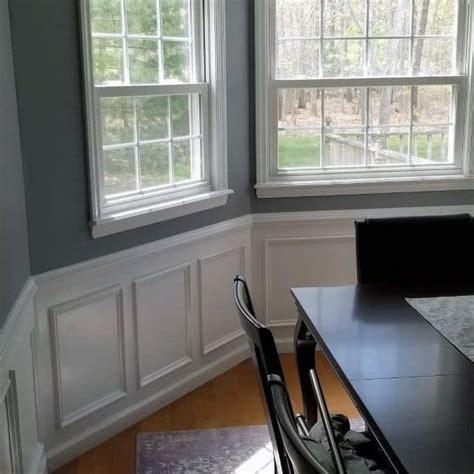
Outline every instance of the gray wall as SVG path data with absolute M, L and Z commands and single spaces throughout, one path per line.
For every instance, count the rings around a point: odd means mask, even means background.
M 19 135 L 15 86 L 13 68 L 9 19 L 7 0 L 0 0 L 0 328 L 2 327 L 9 312 L 20 291 L 30 274 L 27 229 L 24 194 L 23 176 Z
M 247 2 L 243 0 L 227 0 L 228 78 L 228 161 L 230 186 L 234 191 L 226 206 L 181 218 L 95 240 L 91 238 L 88 226 L 89 213 L 86 144 L 84 134 L 84 114 L 82 93 L 77 0 L 15 0 L 11 2 L 13 37 L 23 155 L 27 185 L 26 192 L 31 253 L 31 265 L 33 274 L 78 262 L 249 213 L 250 197 L 248 180 L 249 172 L 248 83 Z
M 253 187 L 255 180 L 255 124 L 254 109 L 253 0 L 227 0 L 227 41 L 229 178 L 231 188 L 235 191 L 225 208 L 220 208 L 95 240 L 91 238 L 87 223 L 89 216 L 87 167 L 81 76 L 77 0 L 13 0 L 12 5 L 12 25 L 23 156 L 26 180 L 26 190 L 32 270 L 34 274 L 75 263 L 252 212 L 265 212 L 459 204 L 474 202 L 474 192 L 455 192 L 309 198 L 299 199 L 256 199 Z

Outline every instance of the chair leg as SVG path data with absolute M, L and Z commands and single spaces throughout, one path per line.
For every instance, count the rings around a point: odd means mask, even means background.
M 295 351 L 297 366 L 300 382 L 304 407 L 304 412 L 308 426 L 313 426 L 316 422 L 318 418 L 318 405 L 312 387 L 309 375 L 310 371 L 315 369 L 315 357 L 316 343 L 306 327 L 301 317 L 299 316 L 295 331 Z

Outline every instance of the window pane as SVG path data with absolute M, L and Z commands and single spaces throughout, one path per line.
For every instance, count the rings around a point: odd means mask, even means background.
M 169 134 L 168 119 L 168 97 L 150 97 L 137 99 L 138 133 L 140 141 L 163 139 L 168 138 Z
M 91 0 L 90 6 L 91 18 L 91 27 L 93 33 L 122 33 L 121 12 L 121 0 Z
M 413 118 L 414 122 L 429 124 L 437 123 L 438 124 L 447 124 L 451 119 L 450 115 L 452 99 L 451 96 L 451 86 L 420 86 L 413 88 Z
M 104 166 L 104 191 L 106 196 L 121 193 L 128 192 L 136 190 L 135 161 L 135 148 L 127 148 L 111 150 L 105 150 L 103 154 Z
M 384 87 L 370 88 L 369 93 L 369 125 L 410 125 L 411 88 L 407 86 L 392 87 Z
M 314 78 L 318 77 L 320 73 L 319 68 L 319 64 L 320 44 L 319 40 L 290 40 L 277 42 L 277 77 L 282 78 Z
M 416 164 L 428 164 L 445 163 L 449 161 L 449 127 L 413 127 L 413 134 L 412 157 L 412 162 Z
M 189 95 L 182 95 L 178 96 L 171 96 L 171 111 L 172 125 L 173 137 L 188 136 L 190 135 L 190 120 L 189 99 Z
M 190 47 L 188 42 L 163 41 L 164 67 L 164 75 L 166 81 L 181 82 L 190 82 Z
M 360 40 L 325 40 L 323 44 L 323 67 L 324 77 L 339 77 L 362 76 L 364 72 L 363 61 L 364 42 Z
M 437 75 L 450 74 L 454 72 L 455 47 L 455 41 L 451 39 L 431 38 L 420 38 L 415 40 L 414 51 L 413 70 L 414 74 L 427 75 Z
M 127 15 L 128 31 L 130 34 L 153 35 L 157 36 L 157 16 L 156 7 L 157 3 L 156 0 L 129 0 L 125 2 L 127 7 Z
M 320 126 L 321 122 L 321 106 L 322 94 L 320 89 L 280 89 L 278 95 L 278 110 L 279 128 L 316 128 Z
M 280 129 L 278 141 L 278 165 L 279 169 L 292 168 L 312 168 L 320 166 L 320 130 L 309 130 L 301 131 L 295 130 L 289 131 Z
M 94 75 L 95 83 L 97 85 L 123 83 L 123 55 L 122 40 L 111 39 L 93 38 Z
M 325 0 L 324 5 L 324 37 L 340 37 L 361 36 L 365 36 L 365 20 L 366 0 Z
M 100 103 L 101 109 L 102 133 L 102 137 L 103 145 L 123 144 L 135 142 L 134 133 L 135 128 L 134 119 L 134 112 L 133 99 L 129 98 L 102 98 Z
M 369 139 L 368 160 L 369 164 L 382 166 L 387 165 L 403 165 L 408 163 L 409 127 L 388 127 L 380 128 L 376 127 L 369 129 Z
M 337 127 L 355 125 L 365 125 L 365 108 L 363 105 L 365 102 L 365 90 L 358 88 L 336 88 L 334 89 L 325 89 L 324 94 L 324 122 L 326 126 L 333 126 Z
M 369 69 L 368 74 L 372 76 L 391 76 L 404 75 L 408 74 L 410 47 L 410 41 L 403 39 L 376 39 L 374 40 L 369 40 Z
M 189 141 L 181 141 L 179 142 L 175 142 L 172 144 L 173 152 L 174 181 L 176 183 L 187 181 L 192 179 L 191 160 L 191 149 Z
M 324 166 L 333 167 L 340 167 L 361 166 L 365 164 L 365 132 L 362 128 L 346 129 L 348 128 L 340 129 L 326 126 L 324 138 Z
M 276 27 L 276 34 L 277 38 L 290 37 L 319 37 L 320 27 L 320 2 L 313 0 L 277 0 L 276 5 L 276 16 L 277 20 Z
M 392 0 L 388 2 L 385 0 L 370 0 L 369 34 L 373 36 L 401 36 L 410 34 L 411 22 L 411 0 Z
M 169 147 L 168 143 L 156 143 L 154 144 L 144 144 L 139 147 L 141 174 L 141 184 L 142 188 L 153 187 L 170 184 L 169 165 Z
M 129 54 L 130 82 L 133 84 L 148 84 L 158 82 L 158 42 L 155 40 L 150 40 L 128 40 Z
M 431 0 L 414 0 L 415 14 L 414 24 L 415 26 L 415 34 L 420 36 L 427 35 L 454 35 L 455 31 L 456 17 L 456 9 L 455 0 L 441 0 L 435 1 Z
M 184 37 L 189 37 L 189 25 L 190 19 L 189 4 L 189 0 L 161 0 L 161 8 L 162 34 L 163 36 Z

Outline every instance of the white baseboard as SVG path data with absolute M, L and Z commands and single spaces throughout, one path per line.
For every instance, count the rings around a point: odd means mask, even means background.
M 90 449 L 117 434 L 146 417 L 169 404 L 235 366 L 250 356 L 248 346 L 244 345 L 212 362 L 190 375 L 177 381 L 168 387 L 139 402 L 114 416 L 109 418 L 59 445 L 47 453 L 48 467 L 52 471 Z
M 42 444 L 38 444 L 35 452 L 32 458 L 32 462 L 30 468 L 25 472 L 28 474 L 48 474 L 47 463 L 47 457 L 44 451 L 44 447 Z

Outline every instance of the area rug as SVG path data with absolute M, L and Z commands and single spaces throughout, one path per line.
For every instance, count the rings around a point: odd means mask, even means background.
M 137 437 L 136 474 L 198 473 L 225 473 L 248 474 L 258 473 L 265 474 L 274 472 L 272 450 L 266 425 L 215 429 L 152 433 L 141 433 Z M 362 419 L 351 420 L 351 428 L 357 431 L 363 431 L 365 426 Z
M 474 296 L 468 295 L 466 296 L 423 298 L 408 298 L 407 302 L 436 329 L 447 339 L 474 363 Z

